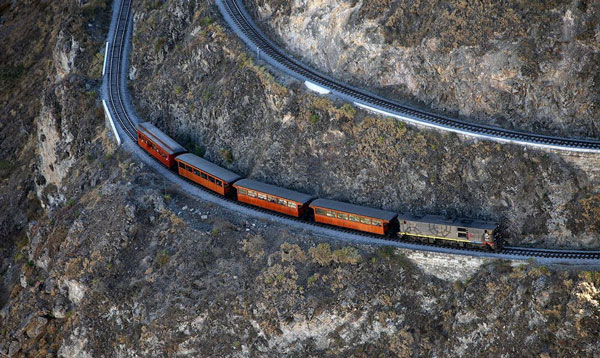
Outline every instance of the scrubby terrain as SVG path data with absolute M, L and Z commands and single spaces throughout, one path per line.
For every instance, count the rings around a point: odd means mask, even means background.
M 600 4 L 596 1 L 515 1 L 475 1 L 453 0 L 443 2 L 432 0 L 410 1 L 364 1 L 346 0 L 310 1 L 246 0 L 255 15 L 266 31 L 286 48 L 304 61 L 343 80 L 372 88 L 389 98 L 416 104 L 426 109 L 458 116 L 464 119 L 524 130 L 559 135 L 599 138 L 600 88 Z
M 110 140 L 98 96 L 104 45 L 110 13 L 109 1 L 26 1 L 0 1 L 0 103 L 3 115 L 0 121 L 0 357 L 277 357 L 334 356 L 365 357 L 594 356 L 600 349 L 600 276 L 595 272 L 542 267 L 534 264 L 482 261 L 479 267 L 466 269 L 457 258 L 454 267 L 435 277 L 397 250 L 334 242 L 266 221 L 243 216 L 187 196 Z M 217 24 L 213 6 L 202 2 L 183 9 L 177 2 L 134 1 L 139 29 L 161 20 L 154 41 L 146 41 L 139 31 L 136 52 L 144 41 L 156 49 L 146 66 L 158 66 L 153 72 L 137 63 L 131 77 L 147 76 L 142 87 L 149 97 L 136 94 L 149 117 L 207 156 L 246 173 L 271 177 L 292 186 L 330 193 L 345 182 L 355 186 L 355 178 L 342 176 L 362 164 L 367 170 L 356 174 L 363 186 L 353 198 L 370 203 L 372 194 L 390 185 L 367 175 L 383 168 L 381 163 L 424 160 L 435 145 L 443 154 L 460 149 L 459 144 L 444 144 L 444 137 L 373 118 L 307 94 L 297 87 L 285 88 L 243 54 L 238 43 Z M 570 207 L 553 215 L 581 212 L 570 225 L 579 229 L 575 245 L 595 244 L 581 239 L 598 230 L 594 211 L 600 204 L 593 194 L 594 180 L 589 159 L 561 157 L 469 142 L 464 157 L 478 152 L 484 162 L 466 169 L 469 176 L 492 175 L 485 166 L 491 160 L 520 160 L 522 167 L 510 167 L 515 178 L 525 175 L 534 182 L 516 187 L 507 201 L 543 184 L 531 170 L 539 170 L 558 190 L 573 185 L 564 195 Z M 307 170 L 323 171 L 321 160 L 342 170 L 333 188 L 307 180 Z M 414 180 L 415 191 L 442 185 L 424 164 L 421 174 L 428 180 Z M 264 135 L 281 136 L 295 134 L 295 141 L 273 140 L 271 153 L 255 142 Z M 361 162 L 341 166 L 336 148 L 347 145 L 349 157 Z M 283 145 L 297 155 L 298 166 L 285 167 Z M 167 86 L 163 80 L 171 60 L 178 66 Z M 423 207 L 442 207 L 433 193 L 423 202 Z M 396 146 L 398 151 L 381 160 L 385 143 Z M 183 50 L 196 57 L 192 64 L 177 60 Z M 315 142 L 314 147 L 293 146 L 302 136 Z M 150 95 L 165 87 L 168 93 L 160 103 Z M 245 134 L 228 146 L 232 128 Z M 190 29 L 166 14 L 191 21 Z M 257 120 L 241 121 L 248 116 L 264 115 L 262 125 Z M 302 154 L 314 150 L 322 155 L 320 160 Z M 166 36 L 168 27 L 179 37 Z M 194 81 L 184 82 L 185 76 L 196 76 Z M 454 204 L 457 211 L 468 207 Z
M 307 93 L 302 84 L 282 78 L 248 55 L 240 42 L 222 23 L 216 6 L 209 1 L 137 1 L 131 72 L 133 98 L 141 114 L 200 154 L 243 175 L 317 195 L 371 206 L 417 214 L 440 214 L 496 220 L 500 221 L 511 243 L 555 247 L 599 247 L 599 220 L 598 165 L 600 158 L 596 155 L 566 155 L 465 138 L 452 134 L 414 128 L 393 120 L 376 118 L 351 106 Z M 357 26 L 356 36 L 363 34 Z M 326 31 L 337 34 L 335 28 Z

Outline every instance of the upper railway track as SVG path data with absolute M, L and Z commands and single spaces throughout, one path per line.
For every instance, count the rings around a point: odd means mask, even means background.
M 224 14 L 228 22 L 233 21 L 256 40 L 258 48 L 274 58 L 280 59 L 287 68 L 301 71 L 303 77 L 320 85 L 341 93 L 357 94 L 357 97 L 372 104 L 379 104 L 408 113 L 415 113 L 427 120 L 439 120 L 446 124 L 456 123 L 458 128 L 477 130 L 477 133 L 490 133 L 513 138 L 524 138 L 535 139 L 537 143 L 555 143 L 565 150 L 576 147 L 600 151 L 600 142 L 550 137 L 508 131 L 500 129 L 470 124 L 418 112 L 347 86 L 334 82 L 325 76 L 320 75 L 294 60 L 286 56 L 279 50 L 256 29 L 236 0 L 217 0 L 220 7 L 224 6 L 227 10 Z M 113 17 L 109 39 L 104 85 L 103 99 L 107 100 L 109 115 L 116 120 L 115 126 L 135 143 L 137 138 L 136 131 L 137 120 L 128 111 L 128 99 L 123 89 L 126 88 L 125 78 L 127 60 L 125 57 L 132 16 L 131 4 L 133 0 L 115 0 Z M 544 263 L 556 263 L 590 265 L 600 265 L 600 251 L 539 249 L 520 247 L 506 247 L 500 252 L 483 252 L 462 248 L 442 248 L 428 244 L 400 243 L 396 240 L 388 241 L 371 234 L 327 227 L 327 230 L 346 233 L 351 236 L 372 239 L 374 243 L 381 244 L 387 242 L 397 246 L 429 251 L 433 251 L 465 255 L 483 256 L 504 259 L 526 260 L 532 258 Z M 327 226 L 321 224 L 307 222 L 285 216 L 285 221 L 294 222 L 307 228 L 322 228 Z M 271 216 L 282 218 L 282 215 L 252 206 L 254 212 L 267 213 Z M 225 199 L 240 207 L 251 208 L 248 205 L 235 201 Z M 198 185 L 194 186 L 212 195 L 217 195 Z
M 251 18 L 239 0 L 216 0 L 220 10 L 227 22 L 235 33 L 255 52 L 264 60 L 292 76 L 301 80 L 313 83 L 363 108 L 419 125 L 433 127 L 443 130 L 486 139 L 560 150 L 584 152 L 600 152 L 600 141 L 588 139 L 567 138 L 523 132 L 468 122 L 431 113 L 394 102 L 364 90 L 356 88 L 323 74 L 296 60 L 265 36 Z

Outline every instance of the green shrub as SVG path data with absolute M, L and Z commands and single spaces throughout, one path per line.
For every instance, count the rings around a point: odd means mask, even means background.
M 160 37 L 156 39 L 154 43 L 154 50 L 157 54 L 163 48 L 167 41 L 168 40 L 164 37 Z
M 316 124 L 319 120 L 319 118 L 318 114 L 314 113 L 312 113 L 310 117 L 310 119 L 311 123 Z
M 310 254 L 314 262 L 322 266 L 328 265 L 333 259 L 331 249 L 329 243 L 322 243 L 314 247 L 309 248 L 309 254 Z
M 210 16 L 206 16 L 199 20 L 200 25 L 204 27 L 210 25 L 213 21 L 213 20 Z
M 183 89 L 180 85 L 176 85 L 175 84 L 174 89 L 175 94 L 179 96 L 180 95 L 183 93 Z
M 361 257 L 357 250 L 352 247 L 344 247 L 334 251 L 332 255 L 333 256 L 333 260 L 337 263 L 355 264 L 360 261 Z
M 320 278 L 320 274 L 319 273 L 315 273 L 315 274 L 310 276 L 307 280 L 307 287 L 309 287 L 309 288 L 316 283 L 316 281 Z
M 347 117 L 351 118 L 351 119 L 355 117 L 356 113 L 356 108 L 352 105 L 348 103 L 345 103 L 340 109 Z
M 155 260 L 156 265 L 160 268 L 164 267 L 169 261 L 170 260 L 170 256 L 166 250 L 164 249 L 157 253 Z
M 231 164 L 233 161 L 234 160 L 233 155 L 230 149 L 224 149 L 220 151 L 220 153 L 222 157 L 227 163 Z

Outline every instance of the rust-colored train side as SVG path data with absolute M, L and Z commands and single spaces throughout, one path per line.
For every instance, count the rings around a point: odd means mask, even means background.
M 392 222 L 396 215 L 395 213 L 336 201 L 324 199 L 317 199 L 309 205 L 314 211 L 314 217 L 316 222 L 328 224 L 382 235 L 386 235 L 392 226 Z
M 169 169 L 175 168 L 175 157 L 187 151 L 185 149 L 149 122 L 148 122 L 138 124 L 137 133 L 137 144 L 158 160 Z
M 296 217 L 302 217 L 306 211 L 309 203 L 313 198 L 312 196 L 305 194 L 267 184 L 249 179 L 242 179 L 233 185 L 237 191 L 237 197 L 238 201 L 246 203 L 273 211 Z
M 222 168 L 195 155 L 190 153 L 186 153 L 178 156 L 176 159 L 178 170 L 178 174 L 188 179 L 224 196 L 228 194 L 231 190 L 233 183 L 240 178 L 240 176 L 224 168 Z

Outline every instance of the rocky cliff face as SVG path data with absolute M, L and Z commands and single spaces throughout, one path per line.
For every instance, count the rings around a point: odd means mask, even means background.
M 220 24 L 219 15 L 213 4 L 203 1 L 137 2 L 131 77 L 134 95 L 140 113 L 199 153 L 246 176 L 318 195 L 376 207 L 413 213 L 442 214 L 500 220 L 512 243 L 578 247 L 598 247 L 598 171 L 598 156 L 588 155 L 570 156 L 470 139 L 429 130 L 419 130 L 396 121 L 378 118 L 349 106 L 307 93 L 302 85 L 271 72 L 246 54 L 239 41 Z M 340 4 L 338 16 L 362 9 L 360 2 L 347 9 Z M 330 30 L 320 29 L 320 36 L 343 36 L 335 25 Z M 413 62 L 393 57 L 398 64 L 410 69 Z M 285 21 L 274 15 L 284 11 L 272 4 L 273 21 Z M 365 72 L 376 66 L 375 74 L 386 68 L 373 61 L 372 67 L 364 66 Z M 303 23 L 312 23 L 312 16 L 298 10 L 291 13 L 306 16 Z M 439 86 L 436 91 L 445 92 L 443 82 L 430 81 L 428 86 Z M 318 2 L 306 7 L 322 6 L 328 8 L 338 2 Z M 356 13 L 352 21 L 374 22 Z M 354 37 L 369 36 L 357 25 Z M 477 87 L 480 82 L 473 78 L 464 82 Z M 307 35 L 304 43 L 319 41 Z M 347 69 L 343 66 L 336 69 L 338 75 Z M 466 99 L 457 109 L 471 104 Z M 508 100 L 498 107 L 512 106 Z M 462 77 L 457 75 L 448 80 L 457 81 Z
M 559 1 L 507 2 L 488 1 L 474 2 L 455 0 L 442 3 L 435 1 L 357 1 L 351 0 L 309 1 L 250 0 L 246 2 L 269 34 L 302 60 L 340 79 L 372 88 L 390 98 L 412 102 L 428 109 L 475 121 L 512 128 L 567 136 L 600 137 L 597 120 L 600 116 L 600 77 L 597 70 L 600 65 L 600 5 L 593 1 Z

